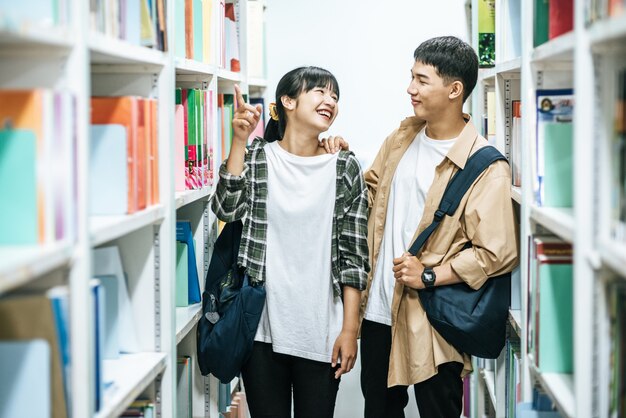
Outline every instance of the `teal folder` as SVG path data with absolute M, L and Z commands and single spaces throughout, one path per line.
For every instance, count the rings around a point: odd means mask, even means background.
M 114 124 L 105 125 L 90 125 L 89 187 L 89 214 L 94 215 L 123 215 L 127 213 L 128 207 L 128 181 L 127 132 L 125 126 Z
M 50 418 L 52 413 L 51 404 L 51 356 L 50 347 L 47 341 L 40 339 L 32 340 L 8 341 L 0 341 L 0 418 L 14 418 L 18 417 L 41 418 Z
M 193 58 L 195 61 L 202 62 L 203 60 L 203 47 L 204 43 L 203 36 L 203 24 L 211 24 L 208 22 L 203 22 L 203 15 L 202 0 L 193 0 L 193 50 L 194 48 L 193 55 L 194 54 Z
M 189 278 L 188 268 L 189 264 L 188 257 L 188 247 L 186 243 L 176 242 L 176 307 L 185 307 L 189 305 L 189 294 L 188 290 Z
M 544 166 L 543 189 L 543 206 L 550 207 L 573 207 L 573 124 L 569 123 L 543 122 L 544 136 Z
M 573 373 L 573 267 L 570 260 L 551 260 L 547 262 L 540 261 L 537 280 L 539 288 L 539 306 L 538 331 L 539 335 L 538 366 L 541 372 Z
M 38 225 L 37 178 L 36 174 L 37 164 L 36 138 L 33 131 L 25 130 L 0 130 L 0 195 L 2 199 L 0 206 L 0 245 L 32 245 L 38 243 Z
M 175 57 L 184 59 L 186 54 L 185 21 L 185 0 L 175 0 L 174 9 L 175 7 L 175 16 L 174 35 L 175 39 L 174 46 L 175 44 L 174 51 Z

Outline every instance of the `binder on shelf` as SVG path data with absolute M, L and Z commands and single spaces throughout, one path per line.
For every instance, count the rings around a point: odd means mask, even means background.
M 120 326 L 119 304 L 118 302 L 120 289 L 119 288 L 120 283 L 115 275 L 105 275 L 95 276 L 99 281 L 102 287 L 104 299 L 103 308 L 103 346 L 102 359 L 115 359 L 119 358 L 120 352 L 119 330 Z
M 176 241 L 186 244 L 187 248 L 188 258 L 188 304 L 199 303 L 201 299 L 199 284 L 197 264 L 193 234 L 190 221 L 178 220 L 176 223 Z
M 117 246 L 104 247 L 93 249 L 93 273 L 95 277 L 108 276 L 113 276 L 117 279 L 118 293 L 118 327 L 119 349 L 121 353 L 135 353 L 139 351 L 139 346 L 131 303 L 120 254 Z
M 128 132 L 124 126 L 117 124 L 91 125 L 90 130 L 89 187 L 89 213 L 95 215 L 125 215 L 128 210 L 128 188 L 129 182 L 128 159 L 127 150 Z
M 0 340 L 0 418 L 28 417 L 33 418 L 48 418 L 52 415 L 51 384 L 51 351 L 49 343 L 43 339 L 25 339 L 23 340 Z
M 64 418 L 68 416 L 68 410 L 64 387 L 64 377 L 61 350 L 57 328 L 53 312 L 52 300 L 44 293 L 37 294 L 17 295 L 0 300 L 0 318 L 2 318 L 2 327 L 0 327 L 0 340 L 25 340 L 44 339 L 50 348 L 49 363 L 50 367 L 49 394 L 52 404 L 52 418 Z
M 534 20 L 533 18 L 534 40 L 533 45 L 536 47 L 548 41 L 549 37 L 549 0 L 534 0 Z
M 178 242 L 176 244 L 176 284 L 175 288 L 176 294 L 176 307 L 184 307 L 189 305 L 189 268 L 188 247 L 186 243 Z
M 186 172 L 185 156 L 186 152 L 185 147 L 185 143 L 184 122 L 185 124 L 184 108 L 182 104 L 175 104 L 174 133 L 174 149 L 175 191 L 182 191 L 186 190 L 185 181 L 185 170 Z
M 0 228 L 3 232 L 0 236 L 0 245 L 33 245 L 39 243 L 37 183 L 36 167 L 37 153 L 37 141 L 34 130 L 13 129 L 11 130 L 0 130 L 0 195 L 9 197 L 0 208 Z
M 234 2 L 225 2 L 225 17 L 224 22 L 225 32 L 225 68 L 234 72 L 241 72 L 240 63 L 239 36 L 238 23 L 239 25 L 234 7 L 237 7 Z

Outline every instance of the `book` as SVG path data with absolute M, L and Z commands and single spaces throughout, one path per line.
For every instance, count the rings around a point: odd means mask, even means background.
M 36 163 L 37 155 L 37 140 L 34 130 L 16 129 L 0 130 L 0 195 L 5 196 L 10 196 L 10 200 L 0 206 L 0 228 L 3 232 L 0 236 L 0 245 L 33 245 L 39 243 L 39 226 Z
M 41 418 L 48 418 L 52 415 L 51 384 L 51 351 L 49 343 L 44 339 L 26 339 L 22 340 L 0 340 L 0 418 L 14 418 L 18 417 Z
M 566 185 L 567 180 L 571 181 L 571 176 L 567 179 L 558 177 L 567 170 L 568 163 L 561 164 L 558 160 L 567 156 L 559 156 L 559 146 L 567 147 L 562 151 L 573 150 L 573 145 L 564 143 L 568 140 L 567 135 L 572 126 L 550 127 L 545 127 L 549 124 L 571 124 L 573 120 L 574 98 L 572 89 L 546 89 L 536 91 L 537 100 L 536 155 L 536 174 L 533 185 L 537 203 L 541 206 L 545 205 L 545 199 L 548 198 L 548 205 L 563 207 L 567 205 L 567 193 L 563 196 L 554 196 L 560 200 L 551 200 L 553 196 L 547 196 L 545 192 L 545 182 L 546 170 L 549 170 L 548 174 L 551 187 L 554 183 Z M 560 166 L 556 171 L 550 171 L 555 164 Z M 573 143 L 573 137 L 569 136 L 569 141 Z M 546 149 L 548 149 L 548 160 L 546 160 Z M 572 161 L 570 155 L 567 161 Z
M 189 305 L 189 269 L 188 248 L 187 243 L 177 242 L 176 245 L 176 284 L 175 288 L 176 292 L 176 307 L 185 307 Z
M 495 16 L 496 0 L 478 0 L 478 51 L 479 67 L 490 67 L 495 66 L 496 59 L 495 54 Z
M 90 125 L 89 172 L 89 213 L 93 215 L 122 215 L 128 212 L 128 195 L 129 175 L 127 162 L 128 158 L 128 136 L 127 129 L 122 125 L 114 124 L 106 125 Z
M 177 406 L 177 418 L 192 418 L 192 358 L 187 356 L 177 358 L 177 388 L 176 392 L 177 394 L 176 400 Z
M 139 351 L 139 346 L 132 307 L 121 258 L 118 246 L 109 246 L 97 248 L 93 250 L 93 266 L 92 268 L 94 277 L 109 276 L 113 276 L 117 279 L 118 291 L 118 329 L 119 349 L 121 353 L 135 353 Z
M 201 297 L 199 284 L 197 263 L 193 233 L 190 221 L 182 220 L 177 220 L 176 225 L 176 240 L 187 245 L 188 259 L 188 304 L 198 303 L 201 301 Z
M 548 35 L 549 39 L 553 39 L 561 35 L 573 30 L 574 21 L 573 20 L 573 16 L 574 0 L 549 0 L 549 14 Z
M 68 414 L 68 408 L 66 403 L 62 357 L 52 303 L 49 297 L 43 293 L 22 294 L 0 299 L 0 318 L 2 318 L 2 325 L 0 329 L 0 340 L 27 340 L 40 339 L 45 340 L 50 349 L 49 361 L 50 369 L 50 378 L 48 382 L 49 394 L 52 404 L 52 418 L 66 418 Z
M 534 0 L 534 21 L 533 25 L 534 29 L 533 46 L 536 47 L 548 41 L 549 37 L 549 0 Z

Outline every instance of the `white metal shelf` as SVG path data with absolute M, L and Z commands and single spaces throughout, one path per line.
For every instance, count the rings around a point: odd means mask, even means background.
M 521 57 L 516 57 L 516 58 L 499 63 L 497 63 L 495 68 L 497 74 L 504 74 L 521 73 L 521 63 L 522 65 Z
M 194 190 L 189 190 L 182 192 L 176 192 L 175 203 L 176 210 L 184 206 L 206 198 L 208 200 L 214 189 L 213 185 L 202 189 Z
M 223 69 L 219 69 L 217 74 L 218 76 L 218 80 L 220 81 L 235 82 L 241 82 L 243 81 L 243 77 L 241 73 L 239 72 L 235 72 Z
M 59 50 L 70 50 L 74 43 L 68 29 L 61 27 L 41 27 L 34 25 L 23 26 L 19 28 L 11 28 L 0 25 L 0 44 L 4 48 L 12 46 L 12 45 L 23 49 L 26 48 L 30 50 L 35 49 L 51 48 Z
M 157 376 L 165 370 L 167 353 L 137 353 L 131 354 L 121 355 L 119 359 L 113 360 L 104 360 L 104 377 L 105 381 L 113 381 L 113 386 L 105 392 L 103 408 L 95 415 L 95 418 L 112 418 L 120 416 L 124 411 L 145 389 L 148 385 L 154 381 Z
M 535 48 L 532 53 L 532 62 L 557 61 L 573 61 L 575 41 L 574 32 L 568 32 L 549 41 Z
M 554 402 L 558 410 L 564 417 L 571 418 L 575 417 L 575 406 L 576 404 L 574 394 L 574 374 L 544 373 L 539 371 L 534 362 L 533 356 L 529 353 L 528 360 L 530 367 L 530 371 L 535 380 L 537 380 L 542 387 Z
M 91 64 L 117 64 L 140 65 L 154 66 L 161 67 L 167 64 L 168 60 L 167 55 L 161 51 L 131 44 L 119 39 L 110 37 L 98 32 L 91 32 L 89 35 L 88 45 L 90 50 L 91 60 Z
M 176 75 L 198 75 L 213 76 L 217 74 L 218 70 L 216 66 L 202 62 L 199 62 L 194 60 L 179 58 L 175 58 Z
M 72 252 L 72 246 L 66 242 L 61 242 L 42 246 L 14 247 L 0 247 L 0 293 L 5 292 L 18 287 L 36 279 L 40 276 L 65 265 L 69 264 Z
M 494 408 L 496 407 L 495 384 L 495 372 L 491 370 L 480 369 L 480 374 L 484 381 L 487 392 Z
M 479 82 L 486 82 L 493 83 L 496 75 L 496 67 L 492 67 L 488 68 L 483 68 L 479 69 L 479 73 L 478 78 Z
M 202 302 L 185 307 L 176 307 L 176 344 L 180 343 L 194 327 L 199 320 L 202 314 Z
M 165 217 L 165 210 L 163 204 L 158 204 L 147 208 L 134 214 L 122 216 L 93 216 L 89 218 L 91 237 L 91 245 L 97 246 L 109 241 L 116 239 L 149 225 L 159 223 Z
M 248 84 L 250 88 L 263 88 L 267 87 L 268 84 L 267 79 L 263 78 L 254 77 L 250 77 L 248 80 Z
M 561 238 L 568 242 L 572 243 L 574 238 L 575 222 L 573 208 L 540 207 L 533 204 L 530 211 L 530 218 L 543 226 Z
M 588 29 L 590 41 L 593 46 L 601 44 L 613 43 L 623 45 L 626 40 L 626 15 L 619 17 L 611 18 L 597 22 L 596 22 Z
M 511 188 L 511 196 L 513 200 L 520 204 L 522 203 L 522 191 L 521 187 L 513 186 Z
M 607 240 L 599 242 L 599 251 L 602 262 L 616 272 L 622 275 L 622 277 L 626 277 L 626 244 L 624 243 L 613 240 Z

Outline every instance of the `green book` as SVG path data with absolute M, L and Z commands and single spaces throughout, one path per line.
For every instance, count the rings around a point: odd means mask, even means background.
M 534 41 L 533 45 L 536 47 L 548 41 L 549 37 L 549 0 L 535 0 L 534 23 Z
M 189 278 L 188 267 L 189 263 L 188 258 L 188 248 L 186 243 L 176 241 L 176 307 L 185 307 L 189 305 L 189 292 L 188 288 Z
M 543 206 L 550 207 L 573 207 L 573 123 L 543 122 L 544 136 L 544 166 L 543 187 Z
M 3 196 L 0 206 L 0 245 L 32 245 L 38 243 L 38 225 L 37 178 L 36 174 L 37 160 L 36 139 L 34 131 L 18 129 L 14 130 L 0 130 L 0 196 Z
M 539 289 L 538 324 L 538 359 L 536 359 L 539 370 L 543 373 L 573 373 L 573 267 L 571 259 L 547 259 L 542 257 L 538 260 L 539 266 L 537 278 Z
M 495 65 L 495 16 L 496 0 L 478 0 L 478 51 L 479 65 L 482 67 L 490 67 Z

